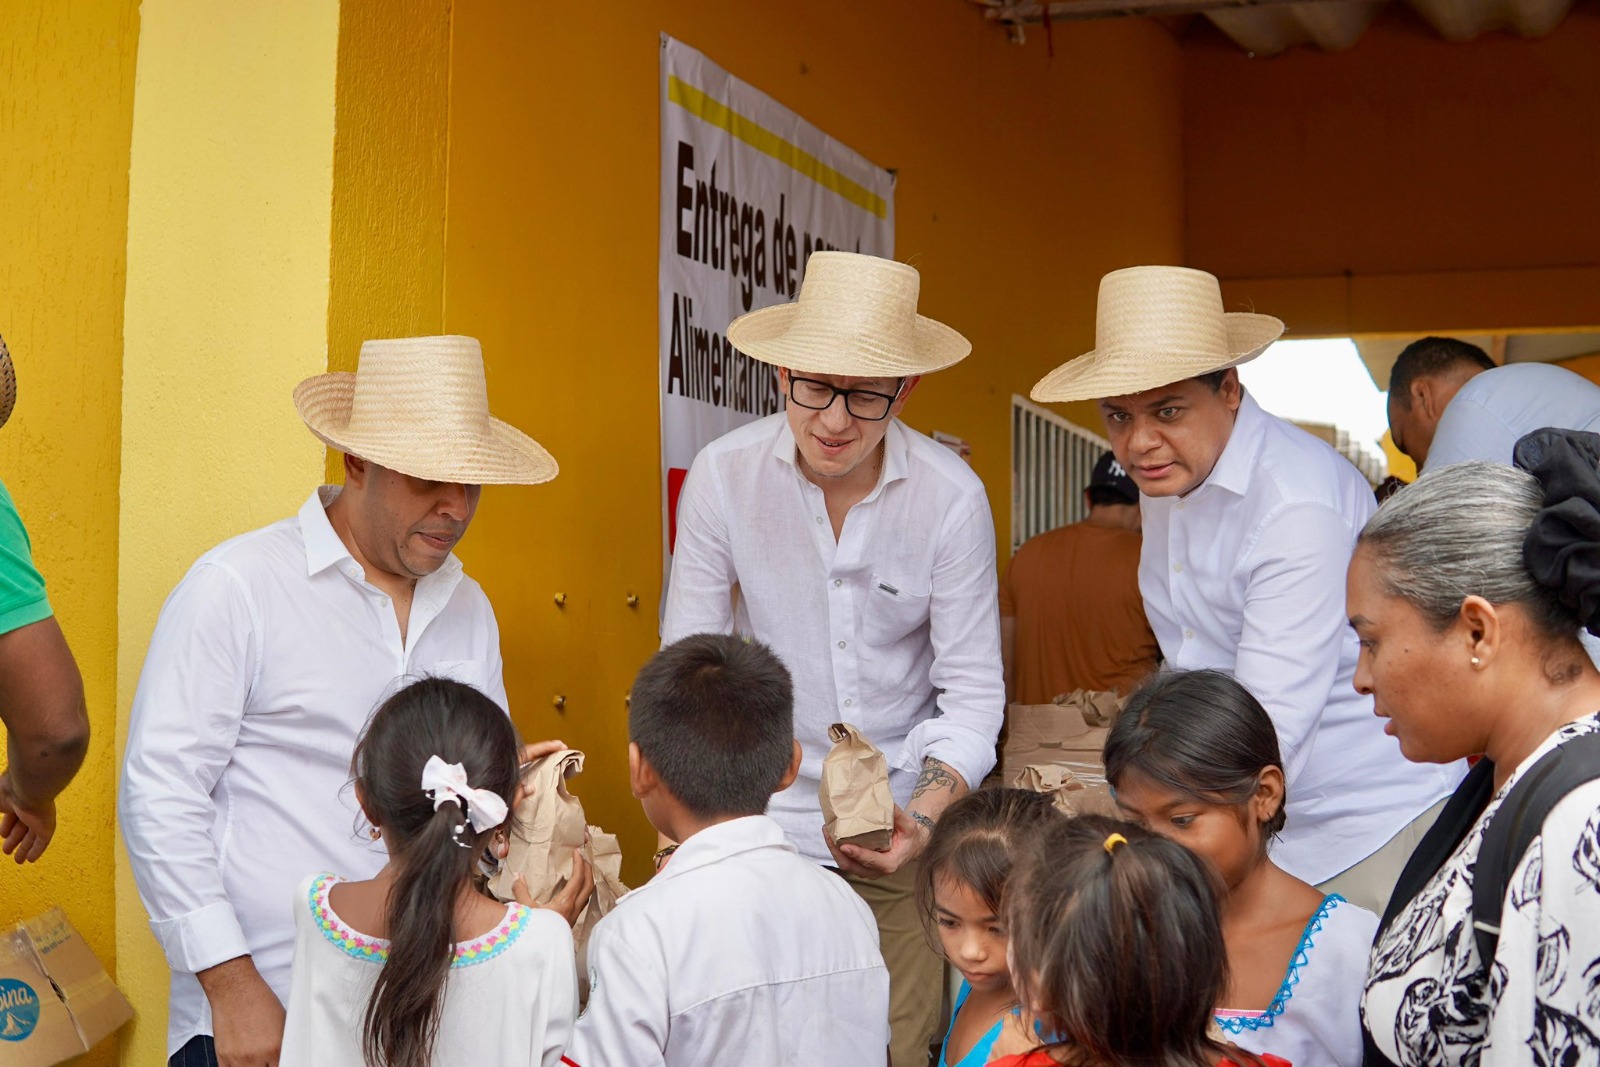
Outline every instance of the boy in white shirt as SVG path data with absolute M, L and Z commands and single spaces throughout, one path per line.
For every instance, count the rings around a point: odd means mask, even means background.
M 686 637 L 653 656 L 636 678 L 630 702 L 629 782 L 654 827 L 678 844 L 655 879 L 628 895 L 595 927 L 588 948 L 591 994 L 564 1061 L 574 1067 L 643 1067 L 647 1065 L 881 1063 L 887 1060 L 889 979 L 879 952 L 873 913 L 842 878 L 801 857 L 765 812 L 769 797 L 795 780 L 801 756 L 793 731 L 793 695 L 789 672 L 765 645 L 735 636 L 703 634 Z

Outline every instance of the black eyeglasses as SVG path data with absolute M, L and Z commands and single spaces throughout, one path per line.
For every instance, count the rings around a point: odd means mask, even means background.
M 880 421 L 888 416 L 904 379 L 898 379 L 895 394 L 884 394 L 876 391 L 838 388 L 819 380 L 790 376 L 789 399 L 802 407 L 814 410 L 827 410 L 838 396 L 844 396 L 846 410 L 851 416 L 869 421 Z

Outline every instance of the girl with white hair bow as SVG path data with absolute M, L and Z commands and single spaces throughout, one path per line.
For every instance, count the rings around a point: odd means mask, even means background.
M 581 854 L 574 861 L 575 877 L 548 907 L 536 909 L 519 877 L 515 903 L 499 903 L 485 892 L 477 863 L 487 848 L 503 858 L 519 779 L 519 747 L 514 727 L 496 702 L 469 686 L 443 678 L 427 678 L 401 689 L 377 710 L 356 748 L 353 767 L 357 800 L 391 859 L 375 878 L 354 883 L 324 872 L 302 881 L 297 894 L 294 970 L 280 1063 L 337 1067 L 508 1064 L 553 1066 L 559 1062 L 577 1012 L 577 988 L 571 924 L 593 886 Z

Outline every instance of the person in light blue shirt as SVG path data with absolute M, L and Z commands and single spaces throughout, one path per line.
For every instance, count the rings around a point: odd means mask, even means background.
M 1388 408 L 1391 435 L 1397 448 L 1415 461 L 1420 472 L 1476 459 L 1510 465 L 1514 443 L 1529 432 L 1546 427 L 1575 430 L 1600 430 L 1600 386 L 1565 368 L 1545 363 L 1522 363 L 1497 366 L 1481 348 L 1455 338 L 1427 337 L 1408 346 L 1399 356 L 1391 373 Z

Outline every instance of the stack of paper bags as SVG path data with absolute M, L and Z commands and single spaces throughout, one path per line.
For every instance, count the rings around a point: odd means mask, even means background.
M 516 872 L 524 874 L 529 892 L 537 903 L 546 904 L 566 886 L 573 873 L 573 849 L 581 849 L 593 870 L 595 889 L 574 927 L 580 990 L 585 997 L 588 986 L 586 942 L 595 924 L 629 891 L 620 879 L 621 853 L 616 837 L 586 823 L 581 802 L 567 789 L 567 779 L 583 771 L 584 753 L 569 748 L 534 761 L 523 777 L 524 794 L 515 812 L 505 864 L 489 886 L 500 900 L 513 900 L 512 884 Z
M 1046 705 L 1009 705 L 1007 712 L 1001 763 L 1002 784 L 1055 792 L 1067 778 L 1055 773 L 1031 775 L 1023 782 L 1027 769 L 1055 768 L 1071 779 L 1072 809 L 1075 813 L 1116 813 L 1105 778 L 1102 753 L 1107 734 L 1123 702 L 1116 693 L 1078 690 Z
M 819 789 L 819 796 L 826 834 L 837 844 L 849 844 L 879 852 L 890 849 L 893 833 L 894 800 L 890 791 L 887 762 L 882 753 L 851 724 L 835 723 L 828 729 L 833 746 L 824 759 Z

